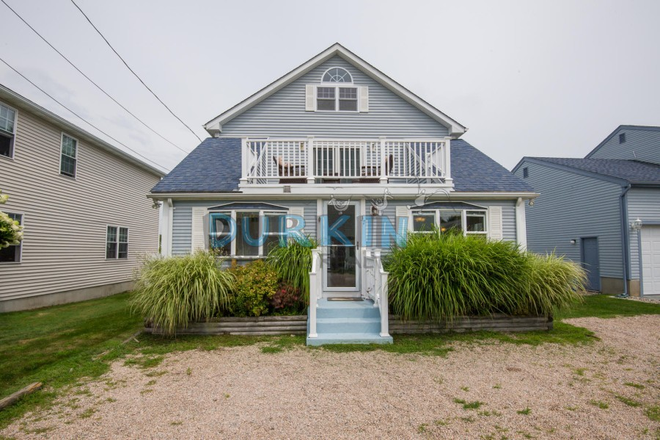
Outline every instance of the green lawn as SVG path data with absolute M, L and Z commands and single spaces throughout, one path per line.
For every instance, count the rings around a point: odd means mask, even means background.
M 33 382 L 43 382 L 48 390 L 35 393 L 0 413 L 0 427 L 4 426 L 16 417 L 40 405 L 47 406 L 63 386 L 74 384 L 84 377 L 97 377 L 107 371 L 111 361 L 128 354 L 138 355 L 127 362 L 146 368 L 157 366 L 166 353 L 200 348 L 210 350 L 223 346 L 247 345 L 264 341 L 262 352 L 276 354 L 294 346 L 304 346 L 304 337 L 192 336 L 167 339 L 144 334 L 138 337 L 139 342 L 121 343 L 141 328 L 141 318 L 130 314 L 128 303 L 130 294 L 122 294 L 102 299 L 24 312 L 0 314 L 0 398 L 5 396 Z M 644 314 L 660 314 L 660 305 L 633 301 L 620 300 L 605 296 L 585 297 L 585 302 L 569 311 L 557 314 L 554 331 L 505 334 L 491 332 L 439 335 L 395 335 L 395 344 L 387 346 L 363 345 L 328 346 L 321 349 L 339 352 L 383 350 L 395 353 L 418 353 L 424 355 L 446 356 L 452 349 L 450 343 L 458 341 L 485 343 L 493 339 L 509 343 L 536 345 L 543 343 L 579 344 L 592 342 L 595 338 L 591 331 L 561 322 L 564 318 L 630 316 Z

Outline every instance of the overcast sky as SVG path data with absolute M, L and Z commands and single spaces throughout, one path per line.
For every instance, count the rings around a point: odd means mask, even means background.
M 469 128 L 463 138 L 511 170 L 522 156 L 582 157 L 620 124 L 660 125 L 660 1 L 418 1 L 231 1 L 191 0 L 185 1 L 75 0 L 115 48 L 161 99 L 202 138 L 208 136 L 201 125 L 333 44 L 340 43 L 442 111 Z M 91 85 L 0 3 L 3 37 L 0 41 L 0 57 L 82 116 L 169 171 L 186 155 L 150 132 Z M 4 0 L 49 41 L 121 103 L 171 141 L 189 152 L 200 142 L 174 118 L 140 85 L 68 0 Z M 0 62 L 0 83 L 103 138 L 103 136 L 74 117 Z

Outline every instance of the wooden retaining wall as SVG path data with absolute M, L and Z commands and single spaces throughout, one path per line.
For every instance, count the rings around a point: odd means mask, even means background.
M 434 321 L 403 321 L 396 317 L 391 317 L 389 321 L 389 326 L 390 334 L 432 334 L 452 332 L 483 331 L 516 332 L 547 330 L 552 330 L 553 326 L 553 321 L 552 317 L 523 316 L 513 317 L 505 315 L 496 315 L 489 317 L 460 317 L 450 321 L 432 322 Z
M 176 333 L 179 335 L 219 335 L 223 334 L 240 335 L 271 335 L 294 334 L 306 334 L 307 328 L 307 315 L 298 315 L 294 316 L 280 316 L 246 317 L 241 318 L 231 317 L 215 318 L 207 322 L 190 323 L 187 329 L 178 329 Z M 156 329 L 145 326 L 145 332 L 157 334 L 161 333 Z
M 395 316 L 390 317 L 389 324 L 390 334 L 432 334 L 452 332 L 483 331 L 517 332 L 547 330 L 553 330 L 553 317 L 537 317 L 533 316 L 515 317 L 504 315 L 495 315 L 491 317 L 462 317 L 449 321 L 434 322 L 404 321 Z M 187 329 L 176 330 L 178 335 L 218 335 L 222 334 L 241 335 L 271 335 L 294 334 L 306 334 L 307 328 L 307 316 L 302 314 L 297 316 L 274 316 L 238 318 L 234 317 L 216 318 L 208 322 L 191 323 Z M 146 326 L 144 331 L 149 333 L 160 334 L 159 330 Z

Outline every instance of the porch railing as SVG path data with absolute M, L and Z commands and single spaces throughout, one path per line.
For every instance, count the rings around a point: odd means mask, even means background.
M 381 324 L 380 337 L 389 337 L 389 318 L 388 279 L 389 273 L 384 270 L 382 263 L 380 249 L 370 250 L 372 249 L 364 249 L 364 264 L 365 268 L 364 273 L 365 291 L 368 298 L 372 299 L 374 303 L 374 307 L 379 307 Z
M 310 273 L 309 271 L 310 283 L 309 287 L 310 289 L 309 295 L 310 299 L 309 306 L 309 326 L 308 337 L 313 338 L 318 337 L 317 330 L 317 312 L 318 302 L 322 295 L 321 264 L 321 251 L 318 247 L 312 250 L 312 265 Z
M 339 180 L 358 183 L 386 183 L 391 180 L 412 181 L 417 182 L 421 179 L 433 179 L 442 183 L 451 178 L 450 161 L 450 142 L 448 138 L 424 140 L 418 139 L 393 140 L 384 138 L 369 140 L 323 139 L 310 137 L 303 139 L 243 139 L 242 152 L 242 162 L 243 166 L 241 183 L 245 184 L 288 183 L 335 183 Z

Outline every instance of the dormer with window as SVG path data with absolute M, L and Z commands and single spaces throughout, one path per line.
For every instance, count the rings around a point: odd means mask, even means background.
M 306 111 L 331 112 L 368 112 L 369 108 L 369 95 L 367 86 L 358 86 L 354 84 L 352 75 L 346 69 L 339 67 L 331 67 L 325 71 L 322 76 L 320 84 L 310 84 L 306 85 Z

